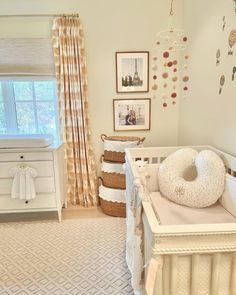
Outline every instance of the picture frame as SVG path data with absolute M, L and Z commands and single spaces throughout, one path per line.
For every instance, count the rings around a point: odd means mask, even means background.
M 116 93 L 127 93 L 148 92 L 149 90 L 149 51 L 128 51 L 126 52 L 116 52 Z
M 137 131 L 150 130 L 151 126 L 151 98 L 137 98 L 135 99 L 130 98 L 126 99 L 113 99 L 113 115 L 114 131 Z

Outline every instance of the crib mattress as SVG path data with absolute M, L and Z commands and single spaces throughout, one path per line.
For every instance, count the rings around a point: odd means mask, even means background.
M 152 205 L 160 224 L 165 225 L 173 225 L 196 224 L 203 224 L 226 223 L 236 223 L 236 218 L 232 215 L 218 202 L 210 207 L 204 208 L 191 208 L 176 204 L 161 196 L 160 192 L 152 192 L 151 195 Z

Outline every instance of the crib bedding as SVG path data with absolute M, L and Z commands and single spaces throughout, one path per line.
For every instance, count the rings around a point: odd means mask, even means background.
M 173 225 L 196 224 L 204 224 L 227 223 L 236 223 L 236 218 L 232 215 L 218 202 L 210 207 L 204 208 L 193 208 L 182 206 L 178 204 L 172 202 L 165 198 L 158 192 L 152 192 L 150 195 L 152 203 L 153 208 L 161 225 Z

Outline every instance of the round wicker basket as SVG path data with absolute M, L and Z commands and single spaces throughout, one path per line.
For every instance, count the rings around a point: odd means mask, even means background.
M 111 216 L 118 217 L 126 217 L 126 204 L 123 202 L 118 202 L 107 200 L 106 200 L 100 196 L 100 198 L 99 196 L 101 208 L 103 212 L 104 213 Z M 100 185 L 104 186 L 105 188 L 104 181 L 100 176 L 99 179 Z
M 104 157 L 105 161 L 107 161 L 119 163 L 125 163 L 125 152 L 120 152 L 110 151 L 104 150 Z
M 102 174 L 103 182 L 105 186 L 110 188 L 125 189 L 126 187 L 126 183 L 125 176 L 124 174 L 114 173 L 110 173 L 102 171 Z
M 132 147 L 135 145 L 139 146 L 138 145 L 142 144 L 145 139 L 145 137 L 143 138 L 128 136 L 108 136 L 104 134 L 102 134 L 101 137 L 102 141 L 105 142 L 113 142 L 114 146 L 114 150 L 106 150 L 106 147 L 104 150 L 104 160 L 106 161 L 120 163 L 125 163 L 125 152 L 124 150 L 120 151 L 115 151 L 115 146 L 116 146 L 118 142 L 124 142 L 122 143 L 128 142 L 132 142 Z M 123 146 L 127 148 L 128 146 L 129 148 L 129 143 L 126 143 L 128 144 Z
M 145 138 L 141 139 L 140 137 L 126 136 L 108 136 L 104 134 L 103 135 L 102 133 L 101 138 L 104 143 L 104 140 L 115 141 L 123 141 L 121 142 L 130 141 L 136 141 L 141 143 L 142 142 L 146 139 Z
M 101 198 L 100 197 L 100 202 L 102 211 L 106 214 L 111 216 L 120 217 L 126 217 L 126 204 L 124 203 L 120 203 L 108 201 Z

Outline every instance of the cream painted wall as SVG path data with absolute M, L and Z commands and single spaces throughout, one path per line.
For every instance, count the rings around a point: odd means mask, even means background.
M 189 37 L 190 69 L 189 67 L 190 81 L 190 94 L 188 99 L 182 101 L 180 112 L 179 144 L 183 145 L 188 144 L 210 144 L 236 155 L 236 138 L 235 134 L 236 128 L 236 79 L 232 83 L 232 69 L 236 64 L 236 45 L 234 48 L 234 56 L 228 56 L 228 39 L 229 33 L 233 28 L 236 29 L 236 17 L 232 0 L 196 0 L 198 1 L 185 0 L 184 4 L 185 24 L 185 28 Z M 220 76 L 224 74 L 226 78 L 226 82 L 221 95 L 218 94 Z M 217 49 L 221 49 L 221 64 L 216 68 L 216 53 Z M 222 20 L 224 15 L 226 19 L 225 33 L 222 29 Z
M 151 97 L 151 93 L 137 94 L 116 94 L 115 79 L 115 51 L 121 51 L 144 50 L 152 51 L 154 45 L 156 33 L 167 26 L 167 19 L 169 11 L 169 1 L 163 0 L 101 0 L 97 1 L 93 0 L 39 0 L 35 1 L 29 0 L 0 0 L 0 10 L 1 14 L 53 13 L 79 13 L 85 32 L 86 49 L 88 70 L 89 96 L 92 138 L 97 160 L 102 152 L 102 144 L 100 140 L 100 134 L 103 133 L 110 135 L 114 134 L 118 135 L 123 134 L 138 136 L 146 136 L 146 146 L 155 146 L 174 145 L 177 143 L 178 129 L 178 107 L 171 107 L 167 110 L 162 108 L 160 99 L 152 100 L 152 108 L 151 131 L 143 132 L 122 133 L 113 131 L 113 119 L 112 100 L 116 98 L 140 98 Z M 15 19 L 0 19 L 0 38 L 7 37 L 50 37 L 51 21 L 37 18 L 25 19 L 13 18 Z M 176 6 L 176 23 L 179 27 L 182 19 L 182 0 L 178 0 Z

